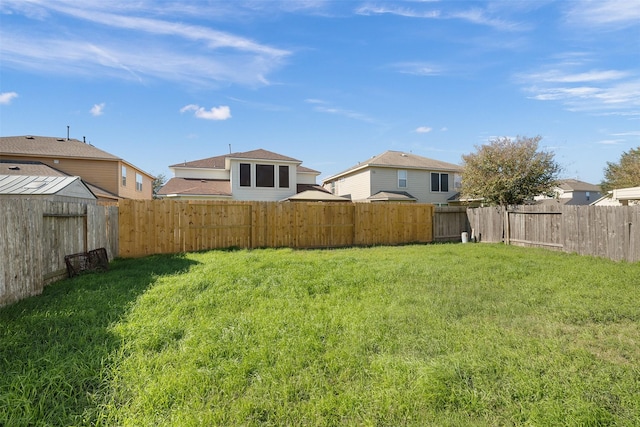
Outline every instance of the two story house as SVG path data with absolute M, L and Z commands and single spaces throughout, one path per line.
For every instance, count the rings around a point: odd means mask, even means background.
M 441 206 L 448 205 L 448 200 L 458 192 L 461 181 L 461 167 L 457 165 L 416 155 L 416 154 L 397 151 L 386 151 L 337 174 L 323 180 L 322 186 L 335 195 L 351 198 L 352 201 L 363 202 L 410 202 L 429 203 Z
M 553 190 L 552 195 L 543 195 L 534 197 L 536 204 L 551 205 L 588 205 L 601 198 L 601 190 L 599 186 L 574 179 L 564 179 L 558 181 L 558 185 Z
M 6 171 L 0 170 L 0 173 L 7 173 L 12 175 L 31 174 L 38 168 L 38 175 L 56 176 L 63 175 L 80 177 L 97 197 L 99 202 L 114 202 L 120 199 L 151 199 L 153 176 L 121 158 L 76 139 L 36 136 L 10 136 L 0 138 L 0 163 L 6 167 Z
M 244 152 L 239 152 L 176 164 L 169 166 L 174 176 L 158 191 L 157 196 L 161 198 L 183 199 L 276 201 L 286 199 L 306 190 L 322 190 L 316 183 L 317 171 L 301 166 L 302 161 L 262 149 Z

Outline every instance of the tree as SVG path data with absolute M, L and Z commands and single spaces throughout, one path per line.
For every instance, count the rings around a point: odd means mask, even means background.
M 532 199 L 537 195 L 549 193 L 557 182 L 557 178 L 561 168 L 555 161 L 553 153 L 538 150 L 538 143 L 542 138 L 538 136 L 532 138 L 518 137 L 514 140 L 507 137 L 501 137 L 490 140 L 488 145 L 476 146 L 477 152 L 463 156 L 462 188 L 461 193 L 464 198 L 482 198 L 486 204 L 503 206 L 521 204 Z
M 161 187 L 165 184 L 166 180 L 166 176 L 165 175 L 161 173 L 156 176 L 152 183 L 152 190 L 153 198 L 157 198 L 156 196 Z
M 640 147 L 622 153 L 619 163 L 607 162 L 607 166 L 604 171 L 604 180 L 600 185 L 603 191 L 606 192 L 615 189 L 640 186 Z

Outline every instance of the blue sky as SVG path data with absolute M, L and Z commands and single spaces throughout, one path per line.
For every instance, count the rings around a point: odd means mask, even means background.
M 462 157 L 496 136 L 542 136 L 541 147 L 552 151 L 564 170 L 561 175 L 599 184 L 607 161 L 617 162 L 624 151 L 640 146 L 640 2 L 631 0 L 565 1 L 299 1 L 1 0 L 0 5 L 0 135 L 65 136 L 70 125 L 70 135 L 123 158 L 150 173 L 171 176 L 167 165 L 234 152 L 262 148 L 302 160 L 304 165 L 322 172 L 319 180 L 388 150 L 398 150 L 459 164 Z

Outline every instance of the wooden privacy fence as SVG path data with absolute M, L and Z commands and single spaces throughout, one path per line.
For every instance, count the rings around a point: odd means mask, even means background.
M 106 248 L 109 260 L 118 255 L 117 227 L 118 207 L 107 207 L 68 202 L 55 202 L 37 199 L 17 199 L 3 199 L 0 204 L 0 306 L 34 295 L 41 293 L 45 285 L 66 275 L 64 256 L 103 247 Z
M 499 207 L 483 208 L 469 208 L 468 213 L 471 227 L 479 240 L 485 242 L 504 242 L 508 244 L 548 248 L 568 252 L 607 258 L 618 261 L 623 260 L 632 262 L 640 261 L 640 206 L 519 206 L 514 208 L 504 209 Z
M 161 253 L 171 253 L 230 247 L 248 248 L 271 247 L 315 248 L 361 245 L 396 244 L 433 241 L 433 228 L 434 206 L 427 204 L 399 204 L 291 202 L 193 201 L 153 200 L 149 201 L 125 200 L 119 203 L 119 254 L 123 257 L 135 257 Z
M 450 207 L 435 207 L 434 224 L 434 241 L 441 242 L 461 241 L 461 233 L 466 231 L 470 233 L 471 229 L 468 218 L 467 212 L 467 208 L 462 206 L 454 206 Z

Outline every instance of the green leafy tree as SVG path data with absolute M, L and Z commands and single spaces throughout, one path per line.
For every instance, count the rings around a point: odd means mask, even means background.
M 555 162 L 553 153 L 539 150 L 538 146 L 541 136 L 531 138 L 525 137 L 518 137 L 514 140 L 507 137 L 501 137 L 490 140 L 488 145 L 476 146 L 477 152 L 463 156 L 462 188 L 461 193 L 463 197 L 476 199 L 482 198 L 486 204 L 504 206 L 522 204 L 533 199 L 537 195 L 550 193 L 557 180 L 561 167 Z
M 607 162 L 607 166 L 604 171 L 604 179 L 600 186 L 604 192 L 615 189 L 640 186 L 640 147 L 622 153 L 619 163 Z
M 156 177 L 152 182 L 152 190 L 153 198 L 157 198 L 157 193 L 163 185 L 164 185 L 166 181 L 166 177 L 165 175 L 161 173 L 156 176 Z

